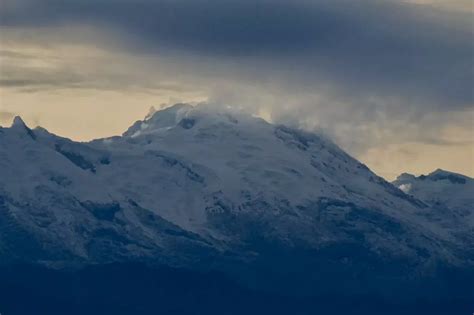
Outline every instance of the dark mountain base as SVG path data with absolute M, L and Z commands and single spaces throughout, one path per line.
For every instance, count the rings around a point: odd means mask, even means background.
M 471 314 L 474 304 L 472 300 L 447 296 L 443 299 L 429 300 L 421 300 L 398 303 L 396 296 L 391 301 L 375 296 L 353 296 L 349 298 L 339 295 L 304 297 L 278 295 L 248 289 L 219 273 L 207 273 L 167 268 L 152 268 L 137 264 L 113 264 L 92 266 L 78 271 L 57 271 L 38 266 L 26 265 L 5 266 L 0 268 L 0 311 L 1 315 L 62 314 L 115 314 L 201 314 L 205 315 L 248 314 L 399 314 Z

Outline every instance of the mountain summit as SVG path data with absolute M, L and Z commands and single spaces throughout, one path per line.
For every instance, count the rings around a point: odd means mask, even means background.
M 444 277 L 446 272 L 466 275 L 468 281 L 474 264 L 472 246 L 474 239 L 460 213 L 452 212 L 449 216 L 436 214 L 438 210 L 427 200 L 408 194 L 381 178 L 329 140 L 316 134 L 270 123 L 238 111 L 205 105 L 178 104 L 154 113 L 130 127 L 122 136 L 79 143 L 50 134 L 43 129 L 30 131 L 35 141 L 28 140 L 15 131 L 20 121 L 10 128 L 0 129 L 0 235 L 0 263 L 6 265 L 25 262 L 64 268 L 115 263 L 140 262 L 148 265 L 222 272 L 243 285 L 267 292 L 308 295 L 336 293 L 378 294 L 389 298 L 395 292 L 405 296 L 430 298 L 444 295 L 444 290 L 432 291 L 433 284 L 455 285 L 460 292 L 466 289 L 468 282 L 454 283 Z M 439 172 L 432 177 L 444 182 L 446 175 Z
M 17 132 L 17 133 L 25 135 L 33 139 L 35 139 L 35 136 L 31 129 L 29 128 L 20 116 L 15 116 L 11 125 L 10 130 L 13 131 Z
M 439 169 L 438 169 L 427 175 L 416 176 L 409 174 L 402 174 L 392 183 L 403 190 L 408 194 L 422 200 L 432 208 L 443 210 L 448 213 L 456 213 L 456 215 L 462 217 L 463 221 L 472 228 L 474 228 L 474 179 L 464 175 Z
M 25 123 L 20 116 L 15 116 L 13 120 L 11 128 L 17 128 L 19 127 L 26 128 L 26 124 Z
M 135 137 L 141 134 L 146 133 L 152 132 L 158 129 L 162 128 L 166 128 L 170 127 L 175 126 L 186 113 L 187 111 L 192 109 L 191 105 L 179 103 L 172 106 L 162 110 L 158 111 L 153 107 L 150 111 L 146 118 L 142 121 L 138 121 L 123 134 L 124 137 Z

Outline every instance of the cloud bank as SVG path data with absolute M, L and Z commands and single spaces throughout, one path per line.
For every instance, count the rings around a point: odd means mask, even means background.
M 139 0 L 135 1 L 117 0 L 6 0 L 1 3 L 0 21 L 7 44 L 0 53 L 3 58 L 1 88 L 27 93 L 59 89 L 127 91 L 176 95 L 200 95 L 212 102 L 243 106 L 274 121 L 294 124 L 310 129 L 322 128 L 353 154 L 362 154 L 375 147 L 408 141 L 449 146 L 458 140 L 442 136 L 444 131 L 454 124 L 472 132 L 473 90 L 474 78 L 472 12 L 464 0 L 446 2 L 434 1 L 317 0 L 313 1 L 225 0 Z M 49 52 L 48 56 L 40 55 L 37 50 L 28 54 L 21 48 L 28 45 Z

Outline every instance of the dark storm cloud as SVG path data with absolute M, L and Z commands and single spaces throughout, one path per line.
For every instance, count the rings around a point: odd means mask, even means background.
M 183 84 L 147 78 L 136 78 L 134 74 L 112 71 L 116 69 L 115 64 L 121 61 L 111 61 L 110 56 L 99 58 L 84 58 L 68 63 L 68 56 L 44 55 L 37 56 L 34 52 L 20 52 L 4 49 L 0 53 L 0 88 L 13 88 L 22 92 L 35 92 L 47 90 L 72 89 L 91 89 L 112 91 L 123 90 L 130 90 L 153 93 L 157 91 L 168 92 L 179 92 L 187 89 Z M 112 64 L 111 68 L 104 67 L 108 62 Z M 121 63 L 121 66 L 126 68 L 127 66 Z
M 305 92 L 325 86 L 344 101 L 361 102 L 372 96 L 397 99 L 399 103 L 437 111 L 466 109 L 473 104 L 473 47 L 470 14 L 459 12 L 443 12 L 392 1 L 346 1 L 342 0 L 320 1 L 175 0 L 162 1 L 142 0 L 133 1 L 117 0 L 6 0 L 2 6 L 0 20 L 2 25 L 13 27 L 57 27 L 71 25 L 86 25 L 113 31 L 126 41 L 126 49 L 134 53 L 158 53 L 177 51 L 199 56 L 216 58 L 216 62 L 232 60 L 243 67 L 235 73 L 242 73 L 241 80 L 253 79 L 262 80 L 269 76 L 278 84 Z

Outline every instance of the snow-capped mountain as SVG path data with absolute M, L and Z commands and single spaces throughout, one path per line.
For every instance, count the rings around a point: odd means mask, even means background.
M 467 224 L 474 229 L 474 179 L 460 174 L 439 169 L 427 175 L 422 175 L 417 177 L 411 174 L 403 173 L 392 183 L 406 193 L 415 197 L 423 201 L 432 207 L 441 208 L 448 208 L 460 215 Z
M 448 216 L 433 215 L 431 199 L 415 194 L 411 196 L 384 180 L 323 136 L 280 125 L 275 125 L 232 109 L 219 109 L 205 104 L 194 107 L 186 104 L 177 104 L 138 121 L 121 136 L 80 143 L 51 134 L 42 128 L 30 129 L 17 117 L 11 128 L 0 128 L 0 262 L 7 265 L 16 262 L 33 262 L 56 268 L 115 262 L 136 261 L 156 265 L 223 271 L 250 285 L 278 290 L 299 290 L 307 292 L 360 291 L 360 281 L 366 282 L 366 292 L 399 290 L 402 283 L 437 277 L 438 269 L 459 271 L 472 270 L 474 263 L 473 249 L 474 237 L 467 226 L 462 213 L 453 212 Z M 418 190 L 418 180 L 410 178 L 411 189 Z M 280 280 L 268 282 L 269 274 Z M 397 186 L 408 184 L 398 179 Z

